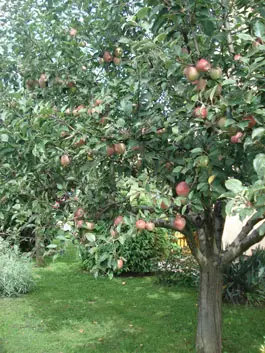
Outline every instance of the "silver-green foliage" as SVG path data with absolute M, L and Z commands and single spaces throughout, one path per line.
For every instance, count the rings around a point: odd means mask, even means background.
M 28 258 L 21 255 L 17 247 L 15 245 L 12 249 L 8 243 L 0 238 L 0 296 L 10 297 L 15 296 L 29 292 L 32 289 L 33 285 L 32 269 Z

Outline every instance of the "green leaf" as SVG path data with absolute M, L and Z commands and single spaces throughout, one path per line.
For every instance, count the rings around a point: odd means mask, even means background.
M 151 8 L 149 7 L 145 7 L 141 9 L 140 9 L 135 16 L 139 19 L 143 19 L 150 11 Z
M 242 33 L 238 33 L 237 35 L 239 39 L 241 39 L 245 41 L 252 41 L 250 42 L 254 41 L 254 38 L 248 34 Z
M 225 184 L 226 188 L 231 191 L 235 193 L 236 194 L 242 191 L 244 188 L 241 181 L 236 179 L 230 179 L 225 182 Z
M 85 236 L 87 240 L 91 242 L 95 242 L 96 238 L 94 234 L 92 233 L 85 233 Z
M 47 248 L 49 249 L 53 249 L 57 248 L 57 245 L 55 244 L 51 244 L 47 245 Z
M 265 177 L 265 154 L 258 154 L 255 158 L 253 162 L 253 166 L 256 172 L 260 179 Z
M 253 130 L 252 135 L 252 139 L 254 139 L 259 136 L 263 136 L 265 133 L 265 128 L 261 127 L 259 128 L 257 128 Z
M 9 138 L 10 137 L 6 134 L 1 134 L 1 141 L 4 142 L 8 142 Z

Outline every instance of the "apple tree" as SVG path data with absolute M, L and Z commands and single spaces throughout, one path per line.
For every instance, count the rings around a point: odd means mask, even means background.
M 220 353 L 222 349 L 221 328 L 221 308 L 223 268 L 264 237 L 265 187 L 265 122 L 264 44 L 265 36 L 264 6 L 262 1 L 144 0 L 136 2 L 102 1 L 20 0 L 19 7 L 7 2 L 1 9 L 1 41 L 2 61 L 0 138 L 1 142 L 1 216 L 5 228 L 11 225 L 18 228 L 26 223 L 35 225 L 44 239 L 58 216 L 65 220 L 71 210 L 67 204 L 62 208 L 58 199 L 73 189 L 79 191 L 73 216 L 76 228 L 93 232 L 96 223 L 104 224 L 106 232 L 116 232 L 114 241 L 134 235 L 144 229 L 155 232 L 158 227 L 174 230 L 180 230 L 185 236 L 193 255 L 199 264 L 201 273 L 196 348 L 197 353 Z M 225 247 L 222 243 L 225 217 L 230 214 L 239 214 L 240 218 L 248 220 L 233 242 Z M 122 268 L 122 259 L 116 259 L 116 268 Z M 198 233 L 199 245 L 195 242 L 194 232 Z

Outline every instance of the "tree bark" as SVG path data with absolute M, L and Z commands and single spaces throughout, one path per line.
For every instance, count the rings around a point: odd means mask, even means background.
M 42 240 L 40 236 L 39 237 L 38 232 L 36 232 L 35 235 L 35 248 L 36 262 L 36 266 L 39 267 L 43 267 L 45 264 L 43 254 Z
M 201 266 L 200 275 L 200 285 L 199 306 L 198 321 L 196 343 L 196 353 L 222 353 L 222 336 L 221 332 L 222 318 L 222 296 L 223 274 L 222 268 L 213 261 L 208 260 L 206 266 Z

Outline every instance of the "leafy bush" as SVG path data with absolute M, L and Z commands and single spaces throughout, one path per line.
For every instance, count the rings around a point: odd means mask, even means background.
M 119 233 L 116 238 L 111 237 L 99 223 L 92 233 L 87 233 L 79 235 L 79 244 L 80 254 L 83 266 L 87 270 L 91 271 L 95 276 L 102 275 L 107 275 L 112 277 L 113 273 L 130 272 L 144 273 L 156 271 L 160 261 L 166 258 L 169 250 L 169 242 L 167 234 L 164 230 L 157 230 L 154 232 L 143 231 L 137 234 L 129 235 L 124 231 Z M 117 264 L 117 260 L 121 258 L 124 260 L 123 268 L 118 271 Z
M 167 261 L 162 262 L 157 276 L 159 283 L 169 285 L 182 285 L 189 286 L 193 287 L 198 286 L 199 282 L 200 274 L 199 267 L 196 261 L 192 255 L 183 253 L 180 247 L 176 244 L 172 243 L 171 248 L 170 254 L 166 260 Z
M 121 244 L 118 250 L 121 257 L 126 259 L 123 269 L 123 271 L 128 272 L 133 272 L 144 273 L 157 271 L 158 267 L 158 263 L 163 260 L 168 256 L 169 248 L 169 242 L 168 238 L 166 234 L 163 230 L 157 230 L 155 233 L 144 231 L 134 237 L 128 238 L 123 245 Z
M 265 250 L 257 249 L 252 254 L 252 256 L 242 256 L 225 269 L 224 276 L 224 291 L 223 296 L 225 301 L 235 304 L 246 304 L 258 305 L 265 304 Z
M 5 296 L 9 297 L 29 292 L 33 286 L 33 281 L 30 264 L 28 258 L 21 256 L 17 246 L 11 248 L 8 243 L 0 238 L 0 296 Z

